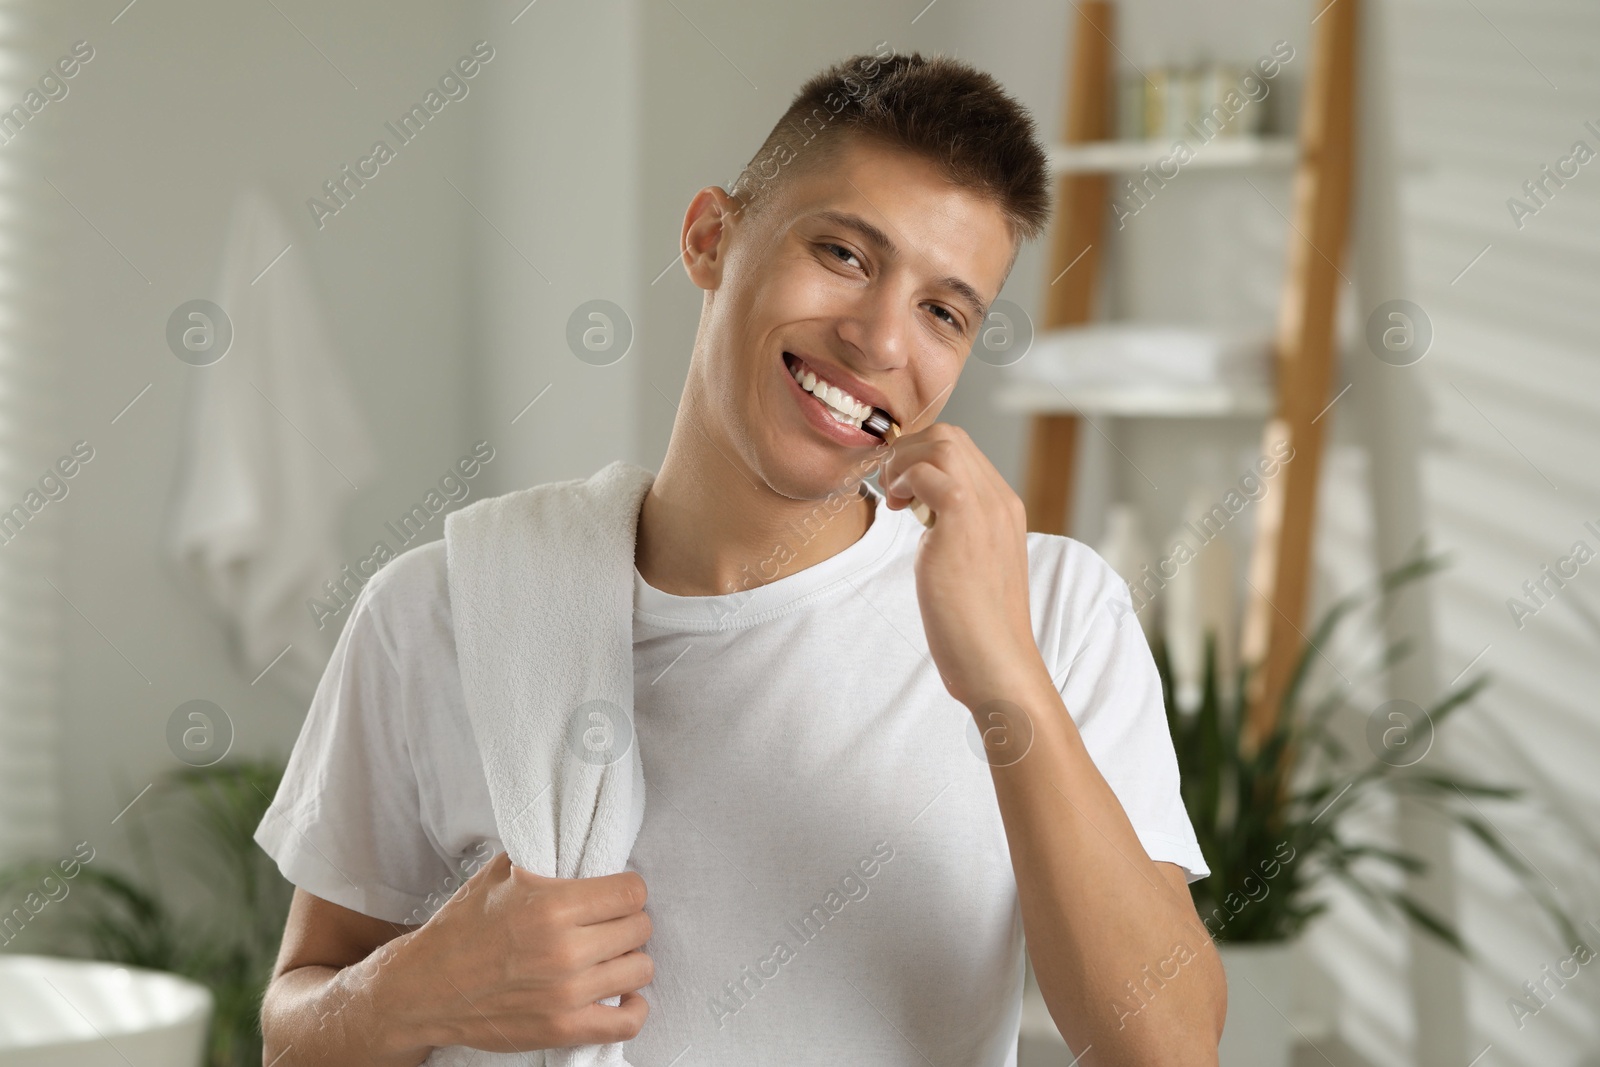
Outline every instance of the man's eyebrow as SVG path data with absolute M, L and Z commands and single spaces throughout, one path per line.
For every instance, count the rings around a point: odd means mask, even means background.
M 889 257 L 899 257 L 900 250 L 891 237 L 880 228 L 866 219 L 853 213 L 836 210 L 822 210 L 811 215 L 812 219 L 859 231 L 878 251 Z M 936 280 L 935 284 L 948 289 L 957 294 L 968 309 L 975 323 L 981 325 L 986 317 L 986 306 L 976 288 L 961 278 L 952 275 Z

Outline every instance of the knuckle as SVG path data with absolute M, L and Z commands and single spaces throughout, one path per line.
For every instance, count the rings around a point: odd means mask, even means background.
M 570 942 L 559 941 L 548 946 L 546 953 L 546 964 L 554 974 L 565 976 L 573 973 L 580 969 L 581 963 L 577 950 Z
M 563 1010 L 574 1015 L 586 1008 L 589 1004 L 594 1003 L 594 998 L 586 993 L 574 980 L 563 984 L 559 993 L 559 1003 Z
M 541 899 L 538 911 L 541 921 L 541 932 L 551 934 L 560 929 L 575 924 L 578 908 L 578 903 L 565 897 L 547 895 Z

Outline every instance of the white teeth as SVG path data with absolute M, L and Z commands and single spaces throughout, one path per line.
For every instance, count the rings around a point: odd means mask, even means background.
M 809 392 L 818 397 L 837 421 L 859 428 L 872 411 L 871 406 L 859 402 L 851 395 L 820 379 L 810 370 L 802 369 L 797 373 L 791 370 L 791 375 Z

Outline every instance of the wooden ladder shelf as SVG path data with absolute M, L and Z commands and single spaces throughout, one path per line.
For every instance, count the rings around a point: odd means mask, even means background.
M 1287 441 L 1294 458 L 1282 467 L 1276 485 L 1258 503 L 1240 645 L 1242 661 L 1253 666 L 1246 737 L 1257 738 L 1270 728 L 1301 650 L 1309 590 L 1316 497 L 1336 354 L 1337 311 L 1350 209 L 1353 170 L 1356 39 L 1359 0 L 1313 0 L 1315 41 L 1300 116 L 1300 136 L 1286 268 L 1274 341 L 1275 405 L 1263 435 L 1263 454 Z M 1094 315 L 1111 172 L 1120 166 L 1109 162 L 1104 170 L 1073 166 L 1058 178 L 1057 205 L 1043 323 L 1046 330 L 1088 323 Z M 1081 0 L 1076 7 L 1076 26 L 1067 85 L 1063 140 L 1068 146 L 1104 142 L 1112 138 L 1115 12 L 1112 0 Z M 1080 415 L 1040 409 L 1030 414 L 1024 492 L 1031 530 L 1065 535 L 1070 531 Z

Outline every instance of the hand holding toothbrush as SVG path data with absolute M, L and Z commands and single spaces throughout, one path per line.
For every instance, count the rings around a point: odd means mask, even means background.
M 927 528 L 920 541 L 914 566 L 920 608 L 930 652 L 948 691 L 970 709 L 1005 695 L 1039 672 L 1048 673 L 1037 645 L 1030 614 L 1026 512 L 1021 500 L 962 428 L 938 422 L 903 437 L 897 424 L 875 411 L 867 422 L 887 423 L 886 433 L 873 424 L 864 427 L 891 445 L 879 478 L 889 508 L 911 507 Z

